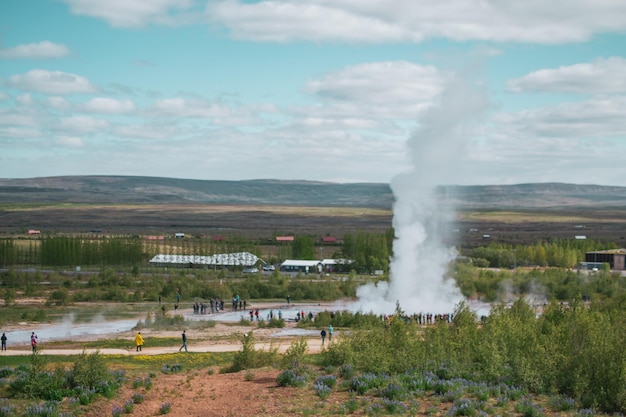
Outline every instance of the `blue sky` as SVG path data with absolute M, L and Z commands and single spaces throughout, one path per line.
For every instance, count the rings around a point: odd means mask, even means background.
M 66 175 L 130 175 L 229 180 L 270 178 L 344 182 L 386 182 L 417 165 L 438 166 L 436 182 L 459 185 L 546 182 L 587 183 L 624 186 L 626 167 L 626 2 L 619 0 L 520 1 L 434 0 L 276 0 L 272 1 L 210 0 L 5 0 L 0 3 L 0 179 Z M 459 93 L 472 107 L 472 121 L 457 141 L 450 142 L 436 132 L 418 133 L 460 79 L 486 100 L 475 103 Z M 456 123 L 443 108 L 442 125 Z M 437 161 L 420 160 L 420 155 L 437 156 Z

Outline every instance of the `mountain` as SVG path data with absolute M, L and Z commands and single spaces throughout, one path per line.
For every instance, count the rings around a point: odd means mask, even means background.
M 226 181 L 124 176 L 60 176 L 28 179 L 0 179 L 0 204 L 51 204 L 64 203 L 87 204 L 216 204 L 366 207 L 389 208 L 395 199 L 388 184 L 378 183 L 359 183 L 343 184 L 307 181 L 267 180 Z M 514 209 L 587 207 L 592 208 L 611 208 L 626 207 L 626 187 L 553 183 L 471 186 L 442 186 L 437 189 L 442 204 L 452 204 L 461 209 Z

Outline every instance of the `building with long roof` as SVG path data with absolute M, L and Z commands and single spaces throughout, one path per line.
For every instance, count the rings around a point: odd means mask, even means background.
M 151 266 L 170 267 L 183 267 L 198 268 L 238 266 L 245 267 L 255 266 L 259 263 L 265 263 L 262 259 L 251 253 L 247 252 L 239 252 L 235 253 L 217 254 L 208 256 L 196 255 L 156 254 L 149 262 Z

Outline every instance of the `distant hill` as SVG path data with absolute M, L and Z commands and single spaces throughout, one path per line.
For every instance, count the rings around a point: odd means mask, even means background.
M 262 180 L 230 181 L 198 180 L 150 177 L 116 176 L 65 176 L 25 179 L 0 179 L 0 204 L 49 203 L 118 204 L 213 204 L 326 206 L 390 208 L 394 198 L 388 183 L 360 183 L 344 184 L 304 181 Z M 456 205 L 459 209 L 514 209 L 587 207 L 592 208 L 609 208 L 626 207 L 626 187 L 553 183 L 533 184 L 473 186 L 454 186 L 440 187 L 438 191 L 442 202 Z

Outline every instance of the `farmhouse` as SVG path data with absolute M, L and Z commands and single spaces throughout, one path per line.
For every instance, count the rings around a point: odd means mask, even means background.
M 236 253 L 218 254 L 209 256 L 191 255 L 157 254 L 149 262 L 151 266 L 168 267 L 180 267 L 201 268 L 216 267 L 239 266 L 247 267 L 256 265 L 260 259 L 255 255 L 248 252 L 240 252 Z
M 588 264 L 594 263 L 599 264 L 608 263 L 611 270 L 626 270 L 626 249 L 622 248 L 623 249 L 616 249 L 600 251 L 590 252 L 586 253 L 585 258 L 585 263 Z

